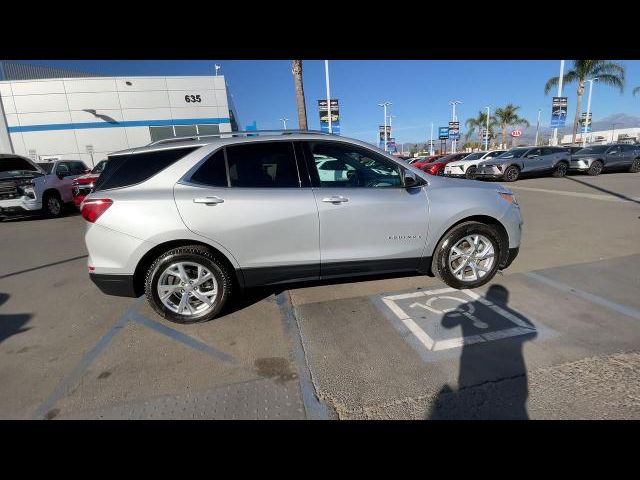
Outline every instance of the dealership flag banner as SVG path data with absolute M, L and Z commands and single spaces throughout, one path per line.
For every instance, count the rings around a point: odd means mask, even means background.
M 567 97 L 553 97 L 552 107 L 551 126 L 553 128 L 560 128 L 565 126 L 566 119 L 567 115 L 567 105 L 568 107 Z
M 338 99 L 330 99 L 331 106 L 330 111 L 331 116 L 332 126 L 332 133 L 339 135 L 340 131 L 339 103 Z M 319 110 L 321 131 L 327 133 L 329 132 L 329 120 L 327 108 L 327 100 L 326 99 L 322 100 L 318 100 L 318 106 Z
M 592 112 L 589 112 L 588 120 L 586 112 L 581 113 L 580 126 L 580 132 L 583 133 L 590 133 L 592 129 Z
M 441 140 L 445 140 L 449 138 L 449 128 L 447 127 L 439 127 L 438 133 L 439 131 L 439 137 L 437 137 Z
M 385 127 L 386 126 L 383 125 L 379 126 L 379 148 L 383 150 L 384 150 L 385 146 Z M 387 135 L 387 144 L 388 146 L 391 140 L 391 126 L 387 125 L 386 127 Z
M 396 143 L 395 138 L 389 138 L 387 145 L 387 149 L 389 153 L 397 153 L 398 151 Z
M 457 140 L 460 138 L 459 133 L 459 122 L 457 121 L 451 121 L 448 128 L 449 138 L 452 140 Z

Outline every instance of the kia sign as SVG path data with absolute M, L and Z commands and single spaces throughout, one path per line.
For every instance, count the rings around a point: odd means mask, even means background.
M 511 136 L 514 137 L 520 137 L 522 135 L 522 131 L 520 130 L 514 130 L 511 132 Z

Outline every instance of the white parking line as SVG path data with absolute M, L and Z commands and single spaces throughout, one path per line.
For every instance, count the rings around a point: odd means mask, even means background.
M 507 185 L 509 189 L 520 190 L 544 193 L 551 193 L 559 195 L 598 200 L 616 202 L 624 202 L 628 201 L 611 195 L 593 194 L 577 192 L 565 191 L 546 189 L 528 187 Z M 635 197 L 630 200 L 640 201 L 640 197 Z

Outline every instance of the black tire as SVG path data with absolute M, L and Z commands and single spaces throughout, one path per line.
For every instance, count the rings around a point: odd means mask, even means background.
M 477 169 L 475 166 L 471 166 L 469 167 L 468 167 L 465 173 L 465 178 L 473 180 L 476 179 L 476 175 Z
M 485 284 L 492 280 L 498 270 L 501 256 L 501 241 L 498 231 L 495 226 L 473 221 L 460 223 L 445 234 L 434 251 L 432 266 L 433 273 L 449 286 L 458 289 L 466 289 L 475 288 Z M 467 235 L 472 235 L 474 234 L 480 234 L 486 237 L 492 242 L 494 250 L 494 260 L 490 269 L 484 276 L 474 281 L 463 281 L 455 277 L 448 264 L 449 253 L 456 244 Z
M 602 173 L 603 167 L 603 162 L 599 160 L 595 160 L 591 165 L 587 171 L 588 175 L 592 176 L 596 176 Z
M 227 267 L 207 248 L 199 245 L 190 245 L 170 250 L 159 256 L 150 267 L 145 278 L 145 294 L 149 303 L 156 312 L 164 318 L 172 322 L 184 324 L 203 322 L 213 320 L 224 306 L 230 296 L 233 282 Z M 218 286 L 218 292 L 213 306 L 203 312 L 190 315 L 179 314 L 171 310 L 160 300 L 157 290 L 157 284 L 162 273 L 173 263 L 182 262 L 199 263 L 213 274 Z
M 552 175 L 554 177 L 559 178 L 563 177 L 567 174 L 569 166 L 566 162 L 562 161 L 557 163 Z
M 637 173 L 640 172 L 640 158 L 636 158 L 638 159 L 633 160 L 632 164 L 630 167 L 629 172 L 633 173 Z
M 504 181 L 508 182 L 512 182 L 516 181 L 519 177 L 520 172 L 519 168 L 513 165 L 510 165 L 505 171 L 503 175 L 503 177 Z
M 60 217 L 63 213 L 64 205 L 57 191 L 49 191 L 44 194 L 42 202 L 42 211 L 44 216 L 48 218 L 55 218 Z
M 436 174 L 438 176 L 444 176 L 444 167 L 443 167 L 439 169 Z

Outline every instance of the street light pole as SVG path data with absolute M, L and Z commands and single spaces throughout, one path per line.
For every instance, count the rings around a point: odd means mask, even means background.
M 613 123 L 612 126 L 612 132 L 611 143 L 615 142 L 614 141 L 615 135 L 615 127 L 617 124 L 618 123 Z
M 457 104 L 461 104 L 463 102 L 459 101 L 455 100 L 456 101 L 450 101 L 449 103 L 452 107 L 452 120 L 453 122 L 457 121 L 456 112 L 456 106 Z M 457 141 L 457 139 L 453 139 L 452 142 L 452 153 L 456 153 Z M 458 131 L 458 136 L 459 134 L 459 129 Z
M 388 135 L 387 128 L 387 107 L 391 105 L 392 105 L 392 103 L 387 101 L 388 102 L 379 103 L 378 105 L 384 108 L 384 113 L 384 151 L 387 152 Z
M 326 91 L 327 105 L 328 123 L 329 133 L 332 134 L 332 123 L 331 106 L 330 93 L 329 70 L 329 65 L 328 60 L 325 60 L 325 73 Z
M 283 116 L 280 120 L 283 122 L 283 129 L 286 130 L 287 130 L 287 126 L 286 123 L 289 119 Z
M 560 67 L 560 72 L 557 97 L 561 97 L 562 95 L 563 80 L 564 72 L 564 60 L 561 60 Z M 558 139 L 557 137 L 558 133 L 558 129 L 559 128 L 555 127 L 553 133 L 553 144 L 554 146 L 558 144 Z
M 486 107 L 487 111 L 486 131 L 485 142 L 485 151 L 489 150 L 488 149 L 489 133 L 489 124 L 490 110 L 490 106 L 488 106 Z
M 433 143 L 434 145 L 433 138 L 433 122 L 431 122 L 431 128 L 430 139 L 429 150 L 430 156 L 433 156 L 434 154 Z
M 582 144 L 583 148 L 586 147 L 586 135 L 588 128 L 591 103 L 592 96 L 593 82 L 599 80 L 596 76 L 594 79 L 586 80 L 590 83 L 588 99 L 587 110 L 585 121 L 585 124 L 583 130 L 583 140 Z
M 538 110 L 537 123 L 536 129 L 535 146 L 539 145 L 538 144 L 539 133 L 540 117 L 541 113 L 541 109 Z

